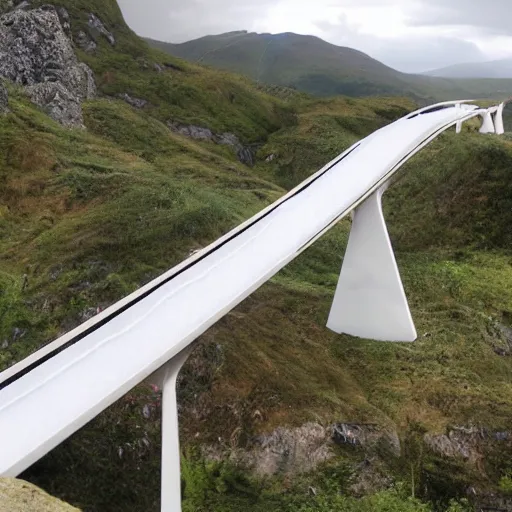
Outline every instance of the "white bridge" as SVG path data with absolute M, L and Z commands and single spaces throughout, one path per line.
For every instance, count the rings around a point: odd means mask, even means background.
M 347 214 L 353 211 L 353 223 L 337 289 L 327 326 L 338 333 L 385 341 L 415 341 L 416 333 L 382 213 L 381 198 L 389 180 L 404 163 L 441 133 L 454 125 L 459 132 L 463 122 L 479 115 L 482 119 L 481 133 L 503 133 L 503 104 L 489 109 L 480 108 L 466 101 L 444 103 L 419 110 L 379 130 L 357 143 L 275 203 L 195 255 L 85 323 L 0 374 L 0 476 L 16 476 L 149 376 L 163 388 L 162 447 L 162 512 L 181 511 L 180 480 L 180 462 L 175 381 L 195 339 L 313 243 Z

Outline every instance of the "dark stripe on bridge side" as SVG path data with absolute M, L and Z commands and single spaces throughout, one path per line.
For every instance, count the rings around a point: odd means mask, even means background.
M 147 297 L 152 293 L 195 265 L 255 225 L 291 199 L 299 195 L 327 173 L 334 167 L 351 154 L 360 146 L 362 141 L 349 151 L 340 157 L 323 172 L 294 193 L 261 216 L 230 237 L 225 240 L 197 259 L 145 292 L 97 323 L 81 333 L 77 335 L 66 343 L 43 356 L 7 379 L 0 383 L 0 391 L 23 377 L 46 362 L 75 344 L 93 332 L 97 330 L 139 302 Z

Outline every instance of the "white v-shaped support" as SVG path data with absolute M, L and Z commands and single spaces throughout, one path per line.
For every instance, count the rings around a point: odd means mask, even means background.
M 496 134 L 501 135 L 505 133 L 504 126 L 503 115 L 505 104 L 501 103 L 499 106 L 497 111 L 495 115 L 495 128 Z
M 328 328 L 338 333 L 344 333 L 363 338 L 385 341 L 413 342 L 417 335 L 399 273 L 383 215 L 381 201 L 385 186 L 374 193 L 354 211 L 352 226 L 337 288 L 327 324 Z
M 495 133 L 495 128 L 492 115 L 491 112 L 487 111 L 488 112 L 483 113 L 482 118 L 483 116 L 483 122 L 479 132 L 484 134 L 489 133 Z

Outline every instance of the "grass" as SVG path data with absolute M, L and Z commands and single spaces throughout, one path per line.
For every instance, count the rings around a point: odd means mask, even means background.
M 483 424 L 489 428 L 506 429 L 512 406 L 510 394 L 511 361 L 495 354 L 493 348 L 503 343 L 495 322 L 506 322 L 512 309 L 510 256 L 501 245 L 467 244 L 474 234 L 467 217 L 459 216 L 459 242 L 443 247 L 422 235 L 413 241 L 402 237 L 404 221 L 410 223 L 410 233 L 423 233 L 413 223 L 423 223 L 431 203 L 423 198 L 421 211 L 398 213 L 409 203 L 399 200 L 422 180 L 432 180 L 432 188 L 422 187 L 426 195 L 447 182 L 441 176 L 451 168 L 420 174 L 421 161 L 435 165 L 435 157 L 456 142 L 450 133 L 411 162 L 402 179 L 390 191 L 386 203 L 402 275 L 420 337 L 415 345 L 382 344 L 335 335 L 324 327 L 348 235 L 349 222 L 342 223 L 207 333 L 182 377 L 182 438 L 184 446 L 229 441 L 235 431 L 241 449 L 255 436 L 282 425 L 298 426 L 306 422 L 373 422 L 405 434 L 416 423 L 429 432 L 442 432 L 452 424 Z M 278 184 L 290 187 L 312 170 L 358 137 L 346 127 L 336 131 L 329 122 L 328 103 L 323 101 L 305 106 L 297 126 L 272 135 L 267 145 L 280 154 L 275 163 L 259 163 L 252 172 L 200 145 L 159 130 L 159 124 L 144 115 L 136 122 L 134 113 L 122 103 L 97 100 L 85 108 L 92 133 L 69 133 L 53 125 L 33 128 L 52 153 L 59 166 L 35 197 L 65 197 L 66 210 L 54 213 L 53 223 L 41 231 L 37 209 L 18 212 L 13 201 L 8 224 L 19 223 L 4 246 L 2 269 L 15 277 L 8 301 L 16 315 L 5 325 L 8 333 L 21 325 L 30 333 L 22 345 L 14 343 L 3 355 L 5 365 L 41 342 L 75 324 L 90 307 L 105 306 L 186 256 L 188 251 L 204 245 L 285 192 Z M 140 387 L 130 400 L 120 402 L 30 470 L 27 477 L 54 493 L 91 510 L 126 510 L 128 501 L 146 510 L 157 507 L 159 430 L 157 409 L 149 422 L 140 416 L 143 404 L 151 402 L 146 388 Z M 370 107 L 384 104 L 339 100 L 330 117 L 352 120 L 364 113 L 371 122 L 356 129 L 360 131 L 386 121 L 372 112 Z M 141 143 L 139 152 L 131 132 L 116 131 L 111 116 L 102 114 L 102 108 L 121 123 L 150 122 L 157 131 L 152 143 Z M 447 479 L 443 463 L 426 458 L 418 471 L 418 481 L 430 474 L 429 482 Z M 133 485 L 124 489 L 113 504 L 108 488 L 116 481 L 120 463 Z M 225 492 L 214 510 L 240 506 L 240 492 Z M 484 149 L 469 132 L 457 140 L 476 156 Z M 139 440 L 130 458 L 118 460 L 117 447 Z M 7 125 L 16 125 L 26 106 L 15 104 Z M 453 150 L 452 169 L 460 168 L 468 153 Z M 78 137 L 85 154 L 74 154 L 65 140 Z M 95 492 L 94 470 L 103 475 L 104 491 Z M 21 293 L 22 271 L 30 267 L 28 289 Z M 399 461 L 390 469 L 401 479 L 407 472 Z M 491 487 L 499 482 L 492 465 L 486 469 Z M 508 159 L 508 147 L 490 138 L 487 143 L 503 149 Z M 283 158 L 294 172 L 279 174 Z M 144 431 L 152 448 L 139 447 Z M 146 487 L 146 495 L 136 498 L 138 485 Z M 309 152 L 300 144 L 309 132 Z M 262 508 L 278 498 L 270 492 Z M 459 495 L 454 482 L 448 499 Z M 397 107 L 392 101 L 386 109 L 393 111 Z M 35 174 L 49 172 L 36 166 Z M 58 467 L 73 469 L 62 474 Z M 461 467 L 470 476 L 470 466 Z M 255 420 L 256 409 L 263 420 Z M 506 173 L 507 164 L 497 168 Z M 27 298 L 35 305 L 25 307 Z
M 484 491 L 498 491 L 509 473 L 510 444 L 488 443 L 481 449 L 482 466 L 438 456 L 422 446 L 424 433 L 444 433 L 453 425 L 477 425 L 491 430 L 507 430 L 512 409 L 512 360 L 495 352 L 508 347 L 500 327 L 512 324 L 512 273 L 510 247 L 510 141 L 466 132 L 457 137 L 450 132 L 413 159 L 385 197 L 386 217 L 419 336 L 416 344 L 386 344 L 335 335 L 324 328 L 351 226 L 346 219 L 203 336 L 180 377 L 181 435 L 184 457 L 185 506 L 190 510 L 378 510 L 463 510 L 449 500 L 462 498 L 467 487 L 476 483 Z M 113 48 L 101 40 L 97 55 L 83 56 L 95 70 L 102 95 L 83 105 L 87 130 L 66 131 L 32 106 L 18 89 L 9 86 L 11 114 L 0 118 L 0 345 L 0 370 L 12 364 L 156 276 L 265 207 L 360 138 L 414 108 L 409 99 L 312 99 L 286 90 L 256 86 L 244 78 L 187 64 L 150 49 L 127 29 L 113 3 L 60 2 L 71 10 L 74 31 L 84 26 L 88 11 L 94 10 L 117 36 L 118 45 Z M 158 510 L 159 496 L 160 404 L 151 389 L 142 384 L 22 475 L 85 510 Z M 256 480 L 241 468 L 208 463 L 194 455 L 203 444 L 249 450 L 256 435 L 269 433 L 278 426 L 297 427 L 310 420 L 326 426 L 342 421 L 373 423 L 400 436 L 403 455 L 391 456 L 384 451 L 340 451 L 329 465 L 307 476 L 278 475 L 267 481 Z M 233 151 L 173 134 L 165 125 L 169 118 L 236 133 L 245 143 L 258 142 L 257 164 L 251 169 L 238 162 Z M 356 500 L 347 489 L 349 478 L 368 456 L 377 461 L 397 485 Z M 144 97 L 152 103 L 148 110 L 137 111 L 112 96 L 118 92 Z M 175 65 L 159 75 L 151 63 Z M 308 489 L 311 485 L 320 491 L 315 498 Z M 141 414 L 148 405 L 151 417 Z

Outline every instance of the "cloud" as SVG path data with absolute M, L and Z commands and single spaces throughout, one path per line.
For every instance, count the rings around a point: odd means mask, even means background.
M 373 52 L 374 57 L 401 71 L 410 72 L 419 72 L 431 70 L 460 63 L 485 61 L 485 57 L 474 43 L 453 38 L 443 37 L 433 38 L 417 37 L 392 40 L 383 41 Z
M 512 35 L 512 25 L 510 21 L 511 4 L 509 0 L 431 0 L 411 9 L 411 25 L 420 26 L 459 26 L 472 27 L 493 34 Z
M 252 21 L 256 18 L 270 6 L 275 4 L 275 0 L 204 0 L 144 0 L 119 0 L 119 3 L 128 24 L 140 35 L 171 42 L 181 42 L 212 34 L 217 34 L 236 30 L 251 29 Z
M 387 65 L 401 71 L 413 73 L 431 70 L 463 62 L 476 62 L 485 60 L 485 56 L 475 43 L 451 37 L 420 34 L 416 34 L 412 31 L 408 34 L 395 37 L 379 37 L 364 33 L 353 28 L 348 21 L 346 16 L 341 16 L 335 23 L 323 22 L 317 24 L 321 36 L 333 43 L 343 46 L 354 47 L 383 62 Z

